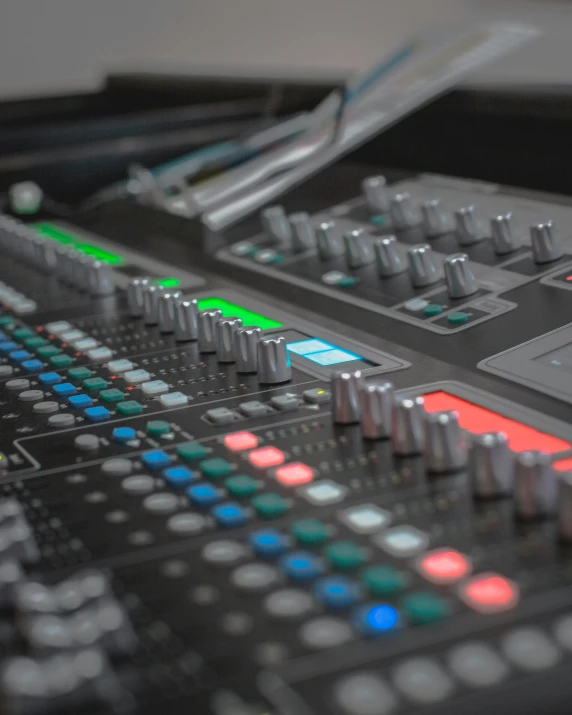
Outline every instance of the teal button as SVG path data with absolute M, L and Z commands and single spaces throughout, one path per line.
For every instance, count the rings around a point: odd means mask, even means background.
M 429 317 L 438 315 L 443 312 L 443 306 L 436 304 L 428 304 L 423 310 L 424 314 Z
M 232 471 L 232 465 L 226 460 L 222 458 L 214 458 L 204 460 L 199 463 L 199 467 L 205 477 L 216 480 L 228 476 Z
M 184 461 L 193 461 L 203 459 L 208 453 L 208 449 L 202 444 L 198 442 L 189 442 L 178 445 L 177 450 L 178 457 Z
M 12 316 L 6 315 L 0 315 L 0 326 L 4 327 L 9 326 L 13 326 L 15 321 L 15 320 Z
M 127 416 L 131 416 L 139 414 L 143 411 L 143 406 L 135 400 L 130 400 L 118 403 L 116 407 L 117 412 L 123 415 Z
M 39 336 L 31 337 L 24 340 L 24 344 L 27 348 L 34 349 L 38 347 L 46 345 L 47 341 L 46 339 Z
M 12 334 L 14 338 L 20 340 L 30 337 L 34 335 L 34 331 L 27 327 L 21 327 L 14 330 Z
M 387 221 L 386 217 L 381 214 L 377 214 L 379 215 L 374 215 L 370 217 L 370 224 L 376 227 L 382 227 L 386 225 Z
M 447 319 L 449 323 L 456 325 L 462 324 L 468 321 L 469 317 L 466 313 L 462 312 L 454 312 L 449 314 Z
M 56 346 L 52 345 L 45 345 L 37 348 L 36 352 L 39 356 L 44 357 L 51 357 L 56 355 L 61 352 Z
M 410 594 L 403 599 L 402 606 L 402 610 L 408 620 L 415 625 L 423 625 L 436 622 L 444 619 L 450 614 L 451 610 L 449 602 L 443 598 L 435 594 L 428 592 L 419 592 Z
M 73 359 L 70 356 L 63 354 L 59 355 L 55 355 L 50 358 L 50 363 L 56 367 L 67 367 L 73 363 Z
M 338 281 L 337 285 L 340 287 L 345 288 L 349 288 L 354 287 L 357 283 L 358 282 L 356 278 L 352 276 L 345 276 L 345 277 Z

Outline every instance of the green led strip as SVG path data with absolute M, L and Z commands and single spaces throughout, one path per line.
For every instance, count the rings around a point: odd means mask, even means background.
M 233 317 L 240 318 L 245 326 L 252 326 L 261 328 L 263 330 L 282 327 L 282 323 L 224 300 L 217 297 L 210 297 L 198 300 L 198 306 L 200 310 L 212 310 L 217 309 L 221 310 L 224 317 Z
M 54 240 L 60 243 L 72 246 L 82 253 L 92 256 L 100 261 L 113 265 L 121 265 L 125 263 L 124 258 L 87 242 L 80 236 L 70 232 L 50 222 L 38 222 L 30 225 L 42 236 Z

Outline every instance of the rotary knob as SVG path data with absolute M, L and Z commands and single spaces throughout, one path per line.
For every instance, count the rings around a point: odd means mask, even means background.
M 368 208 L 371 214 L 383 214 L 387 212 L 389 208 L 389 198 L 387 190 L 387 182 L 384 176 L 376 176 L 368 177 L 362 181 L 362 189 L 366 202 Z
M 356 269 L 372 263 L 374 259 L 374 255 L 372 246 L 368 239 L 364 229 L 360 228 L 352 231 L 344 235 L 344 242 L 346 258 L 348 265 L 350 269 Z
M 143 315 L 144 307 L 144 302 L 143 297 L 144 291 L 150 284 L 149 279 L 145 278 L 135 278 L 130 281 L 127 287 L 127 297 L 129 313 L 131 317 L 140 317 Z
M 439 199 L 432 199 L 422 203 L 421 207 L 422 221 L 423 228 L 427 236 L 432 237 L 439 236 L 453 229 L 452 228 L 449 219 L 442 207 Z
M 92 295 L 101 297 L 110 295 L 114 293 L 115 287 L 112 269 L 109 264 L 99 261 L 94 261 L 89 264 L 89 284 Z
M 569 543 L 572 542 L 572 472 L 568 471 L 561 474 L 559 481 L 558 518 L 559 535 L 561 540 Z
M 424 423 L 425 411 L 423 398 L 419 396 L 414 398 L 399 398 L 394 401 L 392 412 L 392 436 L 394 453 L 401 456 L 420 454 L 424 447 Z
M 518 517 L 525 520 L 532 520 L 556 513 L 558 502 L 558 481 L 555 473 L 551 465 L 550 455 L 540 452 L 530 451 L 517 454 L 515 459 L 514 486 L 515 512 Z
M 170 333 L 174 332 L 175 326 L 175 307 L 177 302 L 181 300 L 183 294 L 179 291 L 173 292 L 166 292 L 160 296 L 158 304 L 158 321 L 160 333 Z
M 182 342 L 195 341 L 198 337 L 198 318 L 199 310 L 197 300 L 189 300 L 185 301 L 175 301 L 174 323 L 175 341 Z
M 318 251 L 321 260 L 330 260 L 344 254 L 344 245 L 340 238 L 336 225 L 334 221 L 328 221 L 320 224 L 316 231 L 316 235 Z
M 416 288 L 421 288 L 433 284 L 440 280 L 441 274 L 438 268 L 431 246 L 427 244 L 411 248 L 407 253 L 407 259 L 409 272 L 412 284 Z
M 474 205 L 460 208 L 454 212 L 456 230 L 458 241 L 461 246 L 468 246 L 480 241 L 482 236 L 479 222 L 477 218 Z
M 279 384 L 291 381 L 292 373 L 289 356 L 286 345 L 286 339 L 283 337 L 263 339 L 258 344 L 258 381 L 262 384 Z
M 365 387 L 365 381 L 361 371 L 357 370 L 352 372 L 344 371 L 337 371 L 332 376 L 331 384 L 333 411 L 332 409 L 333 419 L 336 424 L 352 424 L 360 422 L 360 393 Z
M 390 212 L 393 225 L 398 229 L 402 230 L 406 230 L 419 224 L 420 219 L 414 206 L 412 196 L 408 193 L 401 193 L 396 195 L 391 199 Z
M 471 267 L 467 254 L 458 253 L 447 257 L 444 262 L 444 270 L 448 293 L 451 299 L 459 299 L 467 297 L 477 292 L 479 288 Z
M 158 322 L 158 306 L 160 297 L 165 292 L 163 287 L 153 285 L 147 285 L 143 291 L 143 317 L 145 325 L 156 325 Z
M 273 206 L 265 209 L 260 213 L 261 223 L 264 231 L 273 243 L 289 243 L 292 237 L 291 227 L 283 207 L 281 206 Z
M 304 212 L 297 212 L 289 216 L 292 237 L 291 242 L 294 252 L 302 252 L 314 248 L 316 243 L 316 234 L 308 213 Z
M 533 257 L 535 264 L 541 264 L 550 263 L 562 257 L 563 253 L 563 249 L 555 231 L 555 226 L 553 221 L 548 221 L 530 227 L 530 233 Z
M 484 499 L 490 499 L 505 496 L 512 493 L 514 464 L 514 455 L 509 447 L 507 437 L 501 433 L 487 433 L 473 436 L 469 454 L 469 474 L 473 492 L 476 497 Z
M 13 212 L 17 214 L 27 215 L 37 213 L 41 207 L 43 199 L 43 190 L 35 183 L 30 181 L 26 181 L 11 185 L 8 191 L 10 206 Z
M 359 390 L 360 406 L 360 419 L 363 439 L 375 440 L 390 437 L 394 391 L 391 381 L 379 384 L 365 385 Z
M 232 317 L 230 318 L 224 318 L 219 321 L 216 326 L 217 338 L 217 361 L 223 363 L 231 363 L 235 361 L 234 335 L 242 325 L 242 319 Z
M 390 277 L 398 274 L 406 270 L 407 266 L 395 236 L 386 236 L 374 240 L 374 250 L 378 273 L 382 277 Z
M 437 473 L 444 473 L 459 470 L 467 464 L 467 453 L 466 436 L 464 430 L 460 427 L 457 414 L 452 411 L 445 411 L 425 415 L 425 437 L 424 450 L 425 464 L 428 472 Z
M 217 350 L 217 339 L 216 326 L 222 317 L 222 310 L 203 310 L 198 313 L 198 347 L 200 353 L 215 353 Z
M 518 247 L 518 243 L 516 238 L 513 218 L 511 213 L 497 216 L 491 219 L 491 230 L 493 246 L 494 250 L 497 255 L 504 255 L 515 251 Z
M 258 369 L 258 344 L 261 338 L 261 329 L 257 327 L 246 327 L 242 328 L 238 328 L 233 337 L 234 347 L 234 352 L 236 363 L 236 369 L 238 373 L 256 373 Z

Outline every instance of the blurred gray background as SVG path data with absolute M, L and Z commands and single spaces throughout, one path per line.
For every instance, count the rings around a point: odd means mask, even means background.
M 133 68 L 230 70 L 240 68 L 269 72 L 278 69 L 326 71 L 355 69 L 368 66 L 414 31 L 428 25 L 466 17 L 502 17 L 531 20 L 545 27 L 547 36 L 479 73 L 472 83 L 539 82 L 568 82 L 572 76 L 572 3 L 568 1 L 466 0 L 2 0 L 0 30 L 0 96 L 21 96 L 95 87 L 106 69 Z

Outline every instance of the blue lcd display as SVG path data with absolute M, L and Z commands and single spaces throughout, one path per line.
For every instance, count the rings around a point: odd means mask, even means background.
M 321 366 L 329 366 L 362 359 L 361 357 L 341 349 L 338 347 L 321 340 L 315 339 L 308 339 L 287 344 L 288 350 L 309 360 Z

